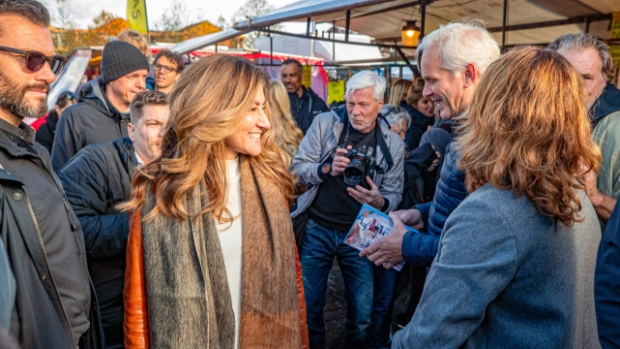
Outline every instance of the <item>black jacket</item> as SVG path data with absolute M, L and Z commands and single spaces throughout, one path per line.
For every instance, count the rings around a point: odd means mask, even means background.
M 303 93 L 300 99 L 296 93 L 288 93 L 291 106 L 291 112 L 298 126 L 302 131 L 305 134 L 317 114 L 328 111 L 329 109 L 323 100 L 310 89 L 306 89 L 303 85 L 302 87 Z
M 57 174 L 63 166 L 81 149 L 90 144 L 105 143 L 121 137 L 127 137 L 127 125 L 129 121 L 129 114 L 123 114 L 117 111 L 107 100 L 105 93 L 105 85 L 99 80 L 94 80 L 84 86 L 80 93 L 80 102 L 66 109 L 61 115 L 57 125 L 51 156 L 52 167 Z
M 620 91 L 612 83 L 608 83 L 599 97 L 592 106 L 590 110 L 590 117 L 592 121 L 594 126 L 603 118 L 608 115 L 619 110 L 620 110 Z
M 424 115 L 415 108 L 410 106 L 403 102 L 401 102 L 400 106 L 407 110 L 411 118 L 411 124 L 409 128 L 406 133 L 406 137 L 405 142 L 409 150 L 413 150 L 419 146 L 423 134 L 427 131 L 429 126 L 433 126 L 435 119 L 434 117 L 428 117 Z
M 129 228 L 128 213 L 119 213 L 114 205 L 129 199 L 131 192 L 131 178 L 137 165 L 133 146 L 129 138 L 119 138 L 110 143 L 91 145 L 83 149 L 66 164 L 60 172 L 59 176 L 66 191 L 68 199 L 76 213 L 83 228 L 89 268 L 99 302 L 106 342 L 106 348 L 123 348 L 123 290 L 125 270 L 125 253 Z
M 55 132 L 56 127 L 58 120 L 58 115 L 55 110 L 51 110 L 48 115 L 46 119 L 44 124 L 40 126 L 36 133 L 36 141 L 42 145 L 51 153 L 52 149 Z
M 84 332 L 84 323 L 76 323 L 81 329 L 72 328 L 73 319 L 66 314 L 79 313 L 86 315 L 92 326 L 94 313 L 92 309 L 96 298 L 91 299 L 89 278 L 84 253 L 84 245 L 81 228 L 73 211 L 64 199 L 64 193 L 60 182 L 52 171 L 47 150 L 37 143 L 31 143 L 32 152 L 18 146 L 4 133 L 0 131 L 0 152 L 3 160 L 0 166 L 0 236 L 5 247 L 16 283 L 16 295 L 10 331 L 22 348 L 53 348 L 64 349 L 74 347 L 74 337 Z M 53 207 L 54 218 L 65 221 L 58 226 L 65 226 L 53 237 L 63 241 L 61 250 L 48 250 L 40 229 L 40 223 L 35 216 L 33 207 Z M 48 172 L 49 177 L 39 183 L 38 191 L 49 191 L 50 194 L 45 202 L 34 201 L 23 181 L 16 177 L 16 169 L 24 167 L 24 173 L 30 170 L 33 165 L 40 167 L 42 173 Z M 53 269 L 50 263 L 53 252 L 57 261 L 59 256 L 70 256 L 68 263 L 79 263 L 63 270 Z M 71 298 L 66 304 L 76 305 L 80 308 L 66 308 L 64 303 L 67 298 Z M 7 166 L 13 168 L 13 174 L 6 171 Z M 59 290 L 68 290 L 70 294 L 62 294 Z M 58 202 L 54 201 L 57 197 L 61 198 Z

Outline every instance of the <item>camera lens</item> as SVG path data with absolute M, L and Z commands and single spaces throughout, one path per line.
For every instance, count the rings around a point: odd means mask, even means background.
M 365 162 L 357 158 L 354 158 L 349 165 L 343 172 L 343 177 L 346 184 L 350 186 L 355 186 L 362 182 L 366 168 Z

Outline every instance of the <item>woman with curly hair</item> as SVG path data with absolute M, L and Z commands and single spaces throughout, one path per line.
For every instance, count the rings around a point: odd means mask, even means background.
M 290 162 L 297 152 L 300 143 L 304 135 L 300 128 L 296 124 L 292 116 L 288 94 L 286 88 L 282 82 L 278 80 L 271 80 L 270 85 L 270 96 L 269 100 L 273 123 L 272 127 L 274 134 L 274 140 L 288 155 L 287 163 L 290 164 Z
M 123 207 L 133 212 L 127 251 L 127 270 L 125 282 L 125 348 L 301 348 L 307 342 L 303 294 L 299 269 L 296 269 L 296 248 L 287 202 L 293 195 L 294 185 L 288 170 L 287 156 L 274 140 L 268 103 L 269 77 L 245 58 L 225 55 L 214 55 L 195 62 L 179 80 L 169 95 L 171 112 L 169 130 L 162 146 L 162 157 L 149 164 L 134 176 L 132 198 Z
M 438 252 L 428 275 L 422 297 L 414 316 L 405 329 L 395 335 L 393 348 L 599 348 L 595 317 L 593 287 L 596 254 L 601 235 L 597 216 L 584 190 L 581 166 L 598 171 L 601 157 L 599 150 L 591 140 L 584 84 L 578 72 L 560 54 L 531 47 L 524 47 L 507 53 L 489 66 L 477 88 L 468 110 L 458 121 L 459 147 L 462 152 L 461 167 L 465 173 L 465 182 L 470 194 L 449 217 L 444 227 Z M 397 221 L 395 229 L 405 228 Z

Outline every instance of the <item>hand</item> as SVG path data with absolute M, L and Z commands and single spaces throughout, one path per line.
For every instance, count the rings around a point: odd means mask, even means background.
M 430 166 L 426 169 L 427 172 L 431 172 L 435 170 L 437 168 L 439 161 L 440 156 L 441 156 L 439 152 L 434 152 L 436 153 L 436 157 L 432 162 Z M 434 147 L 433 148 L 434 150 Z
M 352 197 L 358 202 L 363 204 L 367 204 L 375 208 L 380 209 L 382 208 L 385 202 L 381 193 L 378 188 L 370 178 L 369 176 L 366 176 L 366 181 L 370 186 L 370 190 L 364 188 L 360 185 L 355 186 L 354 188 L 352 187 L 347 188 L 347 190 Z
M 394 214 L 396 214 L 401 221 L 405 224 L 410 226 L 417 230 L 422 229 L 422 216 L 420 211 L 415 208 L 411 208 L 413 209 L 395 211 Z
M 587 165 L 586 167 L 582 162 L 581 166 L 581 170 L 584 174 L 582 178 L 585 188 L 586 193 L 593 205 L 597 202 L 601 193 L 598 190 L 596 186 L 596 173 L 592 170 L 588 170 Z
M 336 150 L 336 154 L 332 162 L 331 168 L 331 176 L 335 177 L 338 176 L 343 173 L 343 172 L 349 164 L 351 160 L 343 156 L 345 154 L 349 151 L 346 150 L 348 149 L 340 148 Z
M 391 269 L 394 265 L 403 261 L 402 252 L 402 243 L 404 235 L 409 231 L 407 229 L 396 212 L 390 212 L 389 215 L 393 222 L 393 227 L 389 234 L 377 240 L 368 247 L 360 252 L 361 257 L 367 256 L 366 257 L 377 266 L 383 265 L 385 269 Z

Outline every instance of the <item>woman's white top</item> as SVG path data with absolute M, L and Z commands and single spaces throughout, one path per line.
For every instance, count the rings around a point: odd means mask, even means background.
M 242 259 L 242 223 L 241 184 L 239 161 L 239 157 L 233 160 L 226 160 L 227 184 L 227 202 L 226 207 L 230 212 L 234 218 L 233 222 L 220 223 L 216 218 L 216 225 L 224 258 L 226 273 L 230 290 L 236 325 L 235 344 L 235 348 L 238 348 L 239 331 L 240 321 L 240 303 Z

